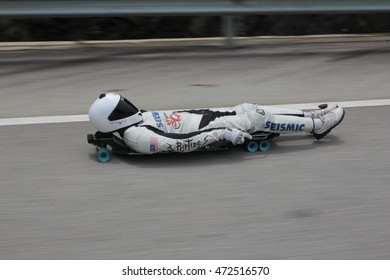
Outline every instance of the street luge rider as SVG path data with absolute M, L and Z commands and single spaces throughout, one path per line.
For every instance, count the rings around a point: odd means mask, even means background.
M 140 153 L 149 154 L 164 152 L 191 152 L 202 148 L 214 142 L 224 140 L 231 141 L 234 145 L 244 143 L 245 138 L 251 139 L 251 133 L 259 131 L 284 134 L 293 133 L 312 133 L 315 138 L 319 140 L 326 135 L 343 120 L 345 113 L 343 109 L 335 104 L 331 104 L 322 109 L 306 112 L 300 110 L 277 107 L 263 106 L 247 103 L 228 108 L 216 108 L 168 111 L 146 111 L 140 110 L 124 97 L 115 93 L 102 93 L 91 106 L 89 112 L 90 120 L 97 130 L 103 133 L 111 133 L 118 132 L 130 148 Z

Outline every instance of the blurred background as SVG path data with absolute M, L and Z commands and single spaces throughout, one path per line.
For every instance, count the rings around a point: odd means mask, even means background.
M 198 16 L 176 17 L 167 16 L 163 17 L 136 17 L 66 18 L 0 19 L 0 41 L 42 41 L 93 40 L 140 39 L 163 38 L 181 38 L 214 37 L 221 36 L 221 21 L 219 16 Z M 331 15 L 311 14 L 309 15 L 258 15 L 236 16 L 235 21 L 235 31 L 237 36 L 294 35 L 332 34 L 353 34 L 390 32 L 390 14 L 341 14 Z

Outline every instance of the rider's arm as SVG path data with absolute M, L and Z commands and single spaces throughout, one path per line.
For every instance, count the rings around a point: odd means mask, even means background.
M 225 128 L 216 128 L 208 129 L 186 134 L 174 133 L 165 133 L 151 127 L 145 126 L 134 126 L 127 129 L 124 134 L 124 140 L 126 144 L 136 151 L 141 153 L 148 154 L 163 152 L 191 152 L 202 148 L 214 142 L 224 140 Z

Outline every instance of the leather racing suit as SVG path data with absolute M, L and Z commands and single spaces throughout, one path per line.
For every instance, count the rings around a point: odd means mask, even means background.
M 163 152 L 191 152 L 202 148 L 214 142 L 223 140 L 226 129 L 238 129 L 250 134 L 259 131 L 279 133 L 313 132 L 313 120 L 310 118 L 305 118 L 301 110 L 256 105 L 256 104 L 245 103 L 234 107 L 187 110 L 142 112 L 143 121 L 135 126 L 129 127 L 124 133 L 123 137 L 126 144 L 134 150 L 141 153 L 148 154 Z

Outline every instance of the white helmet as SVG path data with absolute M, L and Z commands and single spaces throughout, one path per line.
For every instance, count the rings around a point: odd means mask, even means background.
M 96 127 L 98 131 L 103 132 L 114 132 L 120 129 L 133 125 L 142 121 L 143 120 L 142 113 L 130 102 L 122 96 L 118 94 L 114 93 L 102 93 L 99 97 L 91 106 L 89 112 L 89 118 L 92 124 Z

